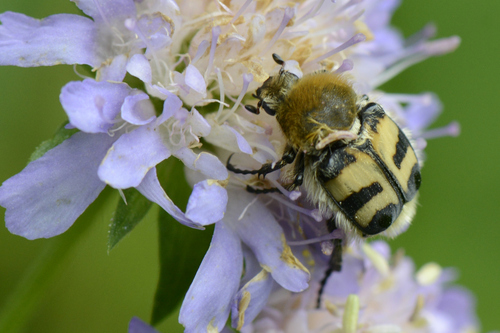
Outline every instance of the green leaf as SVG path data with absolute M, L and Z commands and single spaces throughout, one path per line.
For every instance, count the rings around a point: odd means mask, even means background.
M 108 238 L 108 252 L 126 235 L 143 219 L 151 207 L 152 206 L 152 202 L 145 198 L 139 191 L 134 188 L 130 188 L 122 191 L 127 201 L 127 204 L 120 198 L 116 209 L 113 216 L 112 222 L 110 226 Z
M 159 216 L 159 241 L 160 275 L 154 301 L 151 322 L 154 326 L 176 309 L 184 297 L 210 244 L 213 232 L 213 226 L 209 226 L 206 230 L 195 230 L 181 224 L 164 211 L 160 209 Z M 169 196 L 180 208 L 184 210 L 191 192 L 191 188 L 187 183 L 184 176 L 183 164 L 179 160 L 171 159 L 176 162 L 167 180 L 168 186 L 164 186 Z
M 70 137 L 74 134 L 78 132 L 78 129 L 65 129 L 67 122 L 61 126 L 55 134 L 53 138 L 47 140 L 42 142 L 35 150 L 31 155 L 28 162 L 31 162 L 41 157 L 49 150 L 57 146 Z

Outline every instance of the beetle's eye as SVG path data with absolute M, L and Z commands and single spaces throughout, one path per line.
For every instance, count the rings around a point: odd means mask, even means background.
M 274 116 L 276 114 L 275 110 L 271 109 L 267 104 L 268 103 L 262 102 L 262 105 L 261 105 L 263 109 L 264 109 L 266 113 L 272 116 Z

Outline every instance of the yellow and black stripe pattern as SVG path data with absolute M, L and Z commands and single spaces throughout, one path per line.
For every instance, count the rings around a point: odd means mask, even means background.
M 369 103 L 360 113 L 361 125 L 358 139 L 346 145 L 325 149 L 324 153 L 319 157 L 319 164 L 316 170 L 316 176 L 321 185 L 340 212 L 361 231 L 362 235 L 373 235 L 383 232 L 393 224 L 400 214 L 405 204 L 414 198 L 420 185 L 421 177 L 417 157 L 408 139 L 404 133 L 379 105 L 374 103 Z

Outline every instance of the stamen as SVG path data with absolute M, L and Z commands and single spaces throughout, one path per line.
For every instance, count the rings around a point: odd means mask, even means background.
M 453 51 L 459 46 L 461 39 L 457 36 L 452 36 L 452 37 L 441 39 L 435 41 L 429 42 L 425 44 L 424 52 L 429 56 L 442 55 Z
M 391 79 L 407 68 L 432 56 L 439 55 L 450 52 L 457 48 L 460 43 L 460 38 L 456 36 L 452 36 L 452 37 L 431 42 L 426 43 L 420 47 L 407 57 L 402 59 L 398 62 L 394 63 L 378 76 L 370 83 L 374 88 L 377 87 Z M 404 53 L 409 53 L 411 50 L 406 49 Z
M 418 295 L 417 298 L 414 310 L 409 320 L 410 322 L 414 322 L 418 321 L 421 317 L 421 312 L 425 304 L 425 300 L 423 295 Z
M 364 34 L 360 33 L 358 33 L 351 38 L 347 41 L 336 48 L 325 54 L 311 61 L 306 63 L 303 67 L 308 66 L 310 66 L 319 62 L 323 60 L 352 46 L 356 44 L 365 40 L 366 38 Z
M 287 243 L 291 246 L 299 246 L 312 244 L 327 241 L 329 241 L 333 239 L 341 239 L 343 235 L 341 229 L 337 229 L 332 232 L 328 234 L 321 236 L 305 240 L 293 241 L 288 240 Z
M 358 295 L 350 294 L 347 299 L 342 320 L 342 333 L 356 333 L 359 313 L 359 300 Z
M 124 123 L 120 125 L 120 126 L 116 128 L 112 128 L 107 131 L 109 136 L 112 137 L 114 136 L 116 132 L 120 131 L 122 129 L 129 124 L 126 122 L 122 122 Z
M 235 112 L 241 101 L 245 95 L 248 89 L 249 83 L 253 81 L 253 75 L 251 74 L 244 74 L 243 77 L 243 86 L 241 92 L 231 110 L 221 119 L 220 119 L 218 123 L 221 124 L 223 123 Z
M 283 199 L 283 197 L 279 195 L 271 194 L 269 194 L 269 196 L 288 207 L 293 209 L 305 215 L 313 217 L 317 222 L 321 221 L 322 219 L 321 217 L 318 221 L 318 214 L 314 214 L 316 213 L 314 212 L 318 210 L 310 210 L 299 206 L 292 203 L 288 200 Z
M 424 139 L 431 139 L 439 137 L 446 136 L 457 137 L 460 133 L 460 125 L 457 121 L 453 121 L 448 125 L 444 127 L 429 130 L 421 134 L 420 137 Z
M 364 1 L 362 0 L 351 0 L 338 9 L 337 15 L 344 11 L 350 7 L 351 7 Z
M 218 38 L 221 32 L 221 28 L 220 26 L 216 26 L 212 28 L 212 38 L 210 52 L 209 59 L 209 63 L 206 71 L 204 76 L 205 80 L 206 81 L 212 70 L 215 52 L 215 51 L 217 44 Z
M 335 72 L 335 73 L 340 74 L 353 69 L 353 61 L 352 61 L 348 59 L 344 59 L 342 63 L 339 67 Z
M 439 278 L 441 276 L 442 270 L 441 266 L 436 263 L 432 262 L 430 262 L 421 267 L 419 271 L 416 274 L 416 279 L 419 284 L 425 286 L 427 286 L 435 283 Z
M 311 18 L 317 15 L 318 12 L 322 6 L 325 1 L 326 0 L 319 0 L 321 1 L 316 1 L 316 4 L 312 6 L 312 8 L 303 16 L 296 21 L 295 25 L 297 25 L 297 26 Z
M 228 23 L 230 24 L 233 24 L 240 15 L 245 11 L 247 7 L 251 4 L 252 0 L 247 0 L 243 5 L 237 12 L 234 16 L 232 20 Z
M 278 156 L 275 151 L 268 147 L 260 144 L 256 142 L 250 141 L 247 140 L 251 147 L 257 148 L 268 153 L 272 156 L 274 160 L 278 160 Z
M 428 58 L 428 55 L 416 54 L 404 59 L 397 63 L 389 67 L 383 72 L 379 75 L 374 78 L 369 84 L 374 88 L 379 86 L 396 76 L 407 68 L 412 66 Z
M 258 197 L 259 196 L 255 196 L 255 197 L 244 209 L 238 218 L 238 221 L 242 220 L 245 214 L 249 207 L 250 207 L 257 201 Z
M 220 103 L 219 108 L 216 115 L 216 119 L 217 119 L 221 116 L 223 108 L 223 104 L 225 99 L 225 95 L 224 86 L 221 73 L 219 69 L 217 67 L 216 69 L 217 78 L 219 85 L 220 99 Z
M 109 26 L 111 26 L 110 22 L 108 21 L 106 16 L 105 16 L 101 6 L 98 0 L 93 0 L 93 2 L 99 13 L 104 22 Z
M 228 13 L 232 14 L 232 12 L 229 7 L 228 7 L 223 3 L 219 0 L 215 1 Z
M 372 263 L 379 273 L 384 277 L 388 275 L 390 271 L 389 265 L 386 259 L 378 252 L 373 249 L 368 243 L 364 243 L 362 246 L 363 251 L 367 257 Z
M 275 43 L 278 39 L 286 27 L 289 21 L 293 18 L 294 14 L 294 8 L 290 7 L 286 7 L 284 15 L 282 21 L 277 31 L 271 40 L 268 44 L 263 50 L 260 54 L 262 55 L 266 54 L 269 50 Z
M 405 48 L 425 41 L 435 36 L 437 30 L 435 25 L 431 23 L 430 23 L 423 27 L 420 31 L 419 31 L 413 35 L 407 38 L 404 44 Z
M 191 64 L 195 64 L 205 53 L 205 52 L 210 45 L 210 42 L 206 41 L 208 40 L 203 40 L 199 45 L 196 53 L 194 58 L 192 59 Z
M 290 200 L 295 201 L 301 196 L 301 192 L 299 191 L 289 191 L 284 188 L 280 183 L 275 180 L 268 178 L 269 181 L 284 195 L 290 199 Z
M 423 150 L 425 149 L 427 145 L 427 141 L 425 139 L 421 138 L 417 138 L 416 141 L 415 148 L 419 150 Z
M 321 242 L 321 251 L 324 255 L 328 255 L 328 256 L 332 254 L 333 252 L 334 246 L 332 241 L 330 239 L 329 241 L 325 241 Z

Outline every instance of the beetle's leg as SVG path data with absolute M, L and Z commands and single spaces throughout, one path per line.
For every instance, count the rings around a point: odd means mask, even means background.
M 323 293 L 326 284 L 329 278 L 333 272 L 340 272 L 342 265 L 342 239 L 333 239 L 332 241 L 334 246 L 333 251 L 330 257 L 327 270 L 326 270 L 323 278 L 320 283 L 320 288 L 318 294 L 316 308 L 319 308 L 321 304 L 321 297 Z M 328 220 L 327 226 L 330 232 L 333 232 L 336 228 L 334 221 L 334 216 L 329 222 Z
M 264 164 L 260 169 L 254 170 L 244 170 L 238 169 L 231 164 L 230 162 L 232 155 L 230 157 L 227 162 L 226 166 L 228 170 L 238 174 L 250 174 L 254 175 L 257 174 L 259 178 L 262 174 L 264 176 L 272 172 L 280 169 L 287 165 L 292 163 L 295 159 L 297 153 L 292 147 L 288 147 L 280 160 L 274 164 L 268 163 Z
M 281 191 L 277 188 L 271 188 L 257 189 L 249 185 L 248 184 L 246 188 L 247 192 L 257 194 L 263 194 L 279 192 Z
M 285 187 L 290 191 L 292 191 L 296 188 L 301 186 L 303 182 L 304 176 L 305 167 L 304 154 L 300 151 L 297 155 L 295 164 L 294 169 L 294 181 L 290 184 Z

